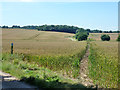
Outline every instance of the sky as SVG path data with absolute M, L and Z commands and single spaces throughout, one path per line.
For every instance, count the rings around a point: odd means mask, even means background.
M 89 29 L 93 30 L 97 29 L 105 31 L 106 30 L 110 30 L 115 31 L 113 30 L 118 30 L 118 2 L 33 2 L 29 0 L 26 1 L 28 2 L 23 2 L 24 0 L 21 2 L 1 2 L 0 5 L 0 13 L 1 11 L 0 18 L 0 26 L 7 25 L 7 26 L 18 25 L 22 26 L 27 25 L 45 25 L 43 24 L 52 25 L 64 25 L 77 26 L 81 28 Z

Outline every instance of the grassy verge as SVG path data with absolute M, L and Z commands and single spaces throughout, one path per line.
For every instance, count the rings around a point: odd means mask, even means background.
M 119 55 L 115 52 L 117 52 L 117 46 L 116 47 L 114 46 L 117 45 L 117 44 L 113 44 L 117 42 L 96 42 L 97 43 L 92 42 L 90 45 L 90 49 L 89 64 L 89 76 L 93 79 L 94 83 L 100 85 L 101 87 L 108 88 L 118 88 L 117 84 L 118 86 L 118 59 L 117 55 Z

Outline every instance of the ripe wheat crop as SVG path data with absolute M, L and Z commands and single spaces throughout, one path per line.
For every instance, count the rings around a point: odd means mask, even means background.
M 118 33 L 90 33 L 89 38 L 92 40 L 97 40 L 95 41 L 99 40 L 100 42 L 101 38 L 101 35 L 106 34 L 110 36 L 111 41 L 116 41 L 117 37 L 118 37 Z
M 45 67 L 50 69 L 54 71 L 58 71 L 64 74 L 64 75 L 68 75 L 71 77 L 77 77 L 79 74 L 79 67 L 80 63 L 79 63 L 85 52 L 87 44 L 85 41 L 77 42 L 79 41 L 72 41 L 68 38 L 67 37 L 71 36 L 71 38 L 74 34 L 65 33 L 59 32 L 55 32 L 41 31 L 33 30 L 15 29 L 3 29 L 2 32 L 3 37 L 2 40 L 3 41 L 2 45 L 2 49 L 3 53 L 10 53 L 10 45 L 13 41 L 14 47 L 14 53 L 20 54 L 24 54 L 24 60 L 26 60 L 32 63 L 36 63 L 41 67 Z

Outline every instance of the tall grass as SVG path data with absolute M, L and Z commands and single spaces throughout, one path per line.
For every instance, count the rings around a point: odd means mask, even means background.
M 118 88 L 117 84 L 118 86 L 118 57 L 117 46 L 117 42 L 92 42 L 90 45 L 90 49 L 89 64 L 89 76 L 93 79 L 94 83 L 95 83 L 101 86 L 101 87 L 108 88 Z
M 41 67 L 49 68 L 50 69 L 54 71 L 59 71 L 57 72 L 61 71 L 62 73 L 67 75 L 69 76 L 73 75 L 71 76 L 75 78 L 79 75 L 79 71 L 80 63 L 79 63 L 85 52 L 85 50 L 81 51 L 83 52 L 78 53 L 75 55 L 73 55 L 69 56 L 71 55 L 66 56 L 68 55 L 53 56 L 40 56 L 26 55 L 24 56 L 23 60 L 26 60 L 31 63 L 34 63 L 40 66 Z
M 6 68 L 7 65 L 5 65 L 6 63 L 7 61 L 9 66 L 11 61 L 13 64 L 14 62 L 15 66 L 17 66 L 18 68 L 18 66 L 22 68 L 27 68 L 28 64 L 27 66 L 27 63 L 23 64 L 25 63 L 20 64 L 21 62 L 22 61 L 30 63 L 32 65 L 34 65 L 34 67 L 37 66 L 47 68 L 53 71 L 60 72 L 64 75 L 66 75 L 73 78 L 77 78 L 79 75 L 79 73 L 80 61 L 85 53 L 85 48 L 84 50 L 80 52 L 73 55 L 63 55 L 45 56 L 47 55 L 43 56 L 34 55 L 22 54 L 14 54 L 11 56 L 12 55 L 8 53 L 4 53 L 2 56 L 3 62 L 4 60 L 3 65 L 3 70 L 7 71 L 8 70 L 9 72 L 9 68 Z M 12 68 L 16 68 L 14 67 L 9 67 Z M 5 66 L 5 70 L 4 68 Z M 4 63 L 5 61 L 5 64 Z
M 6 53 L 2 55 L 2 70 L 5 72 L 9 73 L 14 76 L 15 76 L 23 81 L 24 81 L 31 84 L 35 85 L 41 88 L 41 87 L 44 88 L 71 88 L 69 87 L 76 88 L 86 88 L 82 85 L 77 83 L 80 81 L 74 81 L 69 79 L 65 79 L 64 77 L 59 76 L 59 75 L 54 73 L 54 72 L 47 68 L 45 68 L 46 63 L 45 65 L 43 62 L 44 66 L 43 64 L 44 67 L 43 67 L 39 64 L 41 63 L 45 60 L 49 60 L 48 59 L 44 57 L 43 59 L 43 57 L 38 59 L 38 56 L 34 56 L 28 57 L 26 55 L 20 54 L 14 54 L 12 55 L 8 53 Z M 59 57 L 59 59 L 63 59 L 66 60 L 63 57 Z M 61 65 L 60 68 L 58 66 L 58 70 L 61 69 Z M 55 58 L 51 58 L 50 60 L 54 59 L 55 61 Z M 34 59 L 36 61 L 31 61 Z M 54 66 L 54 61 L 52 65 Z M 56 63 L 58 63 L 57 60 Z M 30 59 L 33 58 L 32 60 Z M 44 60 L 42 61 L 39 60 Z M 55 66 L 57 67 L 57 65 Z M 67 66 L 66 68 L 68 68 Z M 57 68 L 55 69 L 57 70 Z

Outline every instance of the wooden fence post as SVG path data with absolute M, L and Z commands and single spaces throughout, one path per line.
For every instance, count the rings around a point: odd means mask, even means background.
M 11 54 L 13 54 L 13 43 L 11 43 Z

